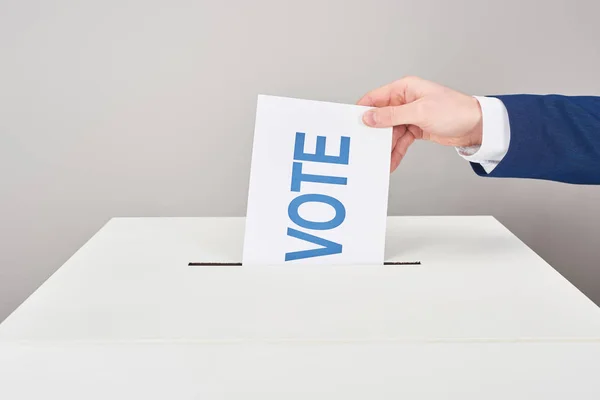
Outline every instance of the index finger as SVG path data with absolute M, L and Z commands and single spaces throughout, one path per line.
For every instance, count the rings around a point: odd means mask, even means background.
M 414 76 L 407 76 L 396 81 L 371 91 L 361 98 L 358 103 L 360 105 L 375 107 L 379 107 L 396 106 L 408 103 L 414 101 L 428 93 L 439 89 L 439 85 L 433 83 Z
M 359 105 L 373 107 L 382 107 L 389 106 L 391 101 L 392 83 L 388 84 L 373 90 L 364 95 L 357 103 Z

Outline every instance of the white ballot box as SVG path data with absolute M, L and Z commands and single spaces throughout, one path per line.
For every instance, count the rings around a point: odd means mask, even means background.
M 348 266 L 241 266 L 216 264 L 241 261 L 245 220 L 236 218 L 116 218 L 109 222 L 0 326 L 0 399 L 312 399 L 579 399 L 600 399 L 600 309 L 492 217 L 398 217 L 387 220 L 386 261 L 409 264 Z

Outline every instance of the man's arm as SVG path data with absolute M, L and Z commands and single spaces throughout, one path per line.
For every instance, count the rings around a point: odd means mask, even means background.
M 503 95 L 494 97 L 502 101 L 507 110 L 510 129 L 510 141 L 507 152 L 499 163 L 488 173 L 481 164 L 471 163 L 474 171 L 481 176 L 543 179 L 578 184 L 600 184 L 600 97 L 571 97 L 555 95 Z M 483 120 L 485 142 L 485 116 Z
M 600 184 L 600 97 L 570 97 L 554 95 L 505 95 L 488 98 L 476 98 L 437 84 L 414 77 L 407 77 L 367 93 L 358 103 L 375 108 L 365 113 L 363 120 L 367 125 L 377 127 L 394 127 L 394 131 L 391 169 L 395 169 L 415 139 L 429 140 L 443 145 L 458 147 L 460 153 L 471 162 L 476 173 L 482 176 L 543 179 L 580 184 Z

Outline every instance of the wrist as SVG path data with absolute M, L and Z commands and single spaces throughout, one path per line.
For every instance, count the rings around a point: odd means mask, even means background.
M 483 138 L 483 115 L 480 103 L 475 97 L 471 97 L 471 108 L 470 113 L 473 123 L 472 127 L 465 136 L 464 147 L 481 146 Z
M 458 153 L 468 161 L 481 165 L 488 174 L 492 172 L 495 168 L 503 159 L 507 153 L 510 143 L 510 123 L 508 113 L 505 106 L 499 98 L 490 97 L 474 96 L 480 105 L 481 119 L 481 137 L 477 127 L 470 133 L 471 137 L 470 141 L 475 143 L 479 140 L 479 145 L 457 147 Z

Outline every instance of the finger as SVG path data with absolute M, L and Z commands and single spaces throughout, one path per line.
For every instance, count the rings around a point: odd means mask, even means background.
M 415 125 L 409 125 L 405 128 L 413 135 L 416 140 L 425 139 L 423 130 L 419 127 Z
M 415 140 L 414 136 L 407 130 L 406 133 L 400 137 L 392 151 L 391 159 L 390 172 L 394 172 L 397 168 L 406 154 L 409 147 Z
M 391 149 L 393 150 L 395 147 L 399 139 L 405 134 L 407 130 L 407 126 L 401 125 L 403 126 L 398 126 L 393 128 L 392 144 Z
M 392 173 L 397 167 L 402 157 L 398 152 L 396 149 L 399 139 L 400 139 L 405 136 L 403 135 L 408 134 L 406 131 L 397 137 L 393 144 L 391 153 L 390 166 L 390 173 Z
M 415 125 L 419 126 L 422 120 L 419 101 L 413 102 L 398 106 L 391 106 L 373 109 L 364 113 L 363 120 L 366 125 L 379 128 L 391 127 L 401 125 Z
M 393 128 L 392 144 L 391 149 L 391 159 L 392 159 L 390 167 L 390 172 L 394 171 L 391 169 L 392 163 L 393 165 L 394 150 L 398 142 L 407 132 L 406 126 L 399 126 Z
M 435 84 L 414 76 L 407 76 L 403 78 L 371 91 L 362 97 L 357 104 L 372 107 L 385 107 L 391 105 L 395 105 L 407 103 L 415 100 L 421 97 L 427 92 L 435 88 Z
M 369 92 L 360 99 L 357 104 L 359 105 L 373 107 L 384 107 L 390 105 L 390 101 L 394 83 L 391 83 L 376 89 Z

